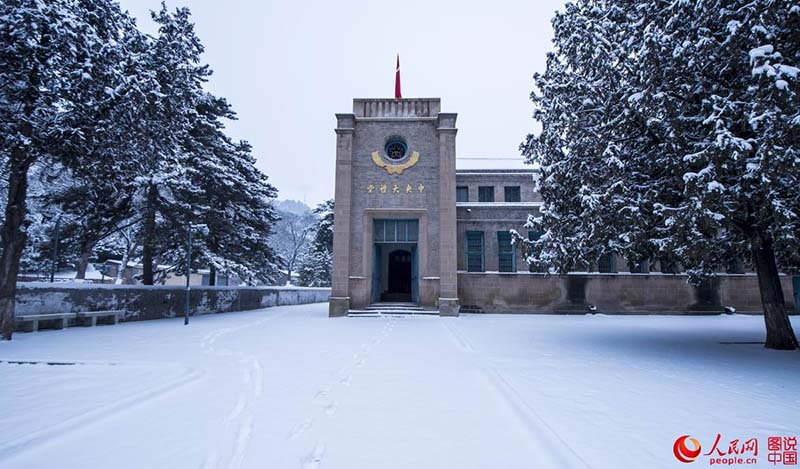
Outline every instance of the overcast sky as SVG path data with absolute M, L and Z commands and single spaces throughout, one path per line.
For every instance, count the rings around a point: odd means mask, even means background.
M 458 112 L 457 156 L 462 157 L 519 157 L 518 145 L 534 127 L 529 96 L 532 86 L 532 73 L 544 70 L 546 52 L 551 49 L 551 16 L 565 1 L 551 0 L 438 1 L 434 0 L 361 1 L 347 0 L 300 1 L 222 0 L 168 0 L 167 7 L 188 6 L 192 12 L 197 32 L 206 49 L 204 60 L 215 70 L 207 89 L 231 102 L 240 119 L 228 125 L 229 136 L 250 141 L 259 165 L 279 191 L 279 198 L 300 200 L 312 205 L 334 196 L 335 112 L 351 112 L 353 98 L 393 97 L 395 54 L 400 53 L 403 97 L 441 97 L 443 112 Z M 148 11 L 159 8 L 160 0 L 120 0 L 122 6 L 137 18 L 141 29 L 149 33 L 156 32 Z

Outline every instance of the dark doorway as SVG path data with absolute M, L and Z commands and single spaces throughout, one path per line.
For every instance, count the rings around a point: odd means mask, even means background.
M 412 252 L 405 250 L 396 250 L 389 253 L 388 260 L 388 287 L 382 299 L 383 301 L 400 302 L 408 302 L 412 301 Z

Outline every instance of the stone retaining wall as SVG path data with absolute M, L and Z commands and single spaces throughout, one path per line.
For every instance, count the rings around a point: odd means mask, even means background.
M 126 311 L 122 321 L 158 319 L 182 316 L 185 302 L 185 287 L 168 286 L 115 285 L 79 284 L 25 283 L 17 286 L 15 315 L 121 309 Z M 197 315 L 259 309 L 274 306 L 327 302 L 330 295 L 330 288 L 278 287 L 226 287 L 192 286 L 190 296 L 190 315 Z
M 561 276 L 527 273 L 476 273 L 458 272 L 458 290 L 462 312 L 514 313 L 586 313 L 592 311 L 611 314 L 720 314 L 726 306 L 734 307 L 737 313 L 761 314 L 762 310 L 757 278 L 754 274 L 732 275 L 719 275 L 700 287 L 690 286 L 687 275 L 651 274 L 572 274 Z M 787 308 L 795 308 L 795 294 L 790 276 L 782 276 L 781 280 Z

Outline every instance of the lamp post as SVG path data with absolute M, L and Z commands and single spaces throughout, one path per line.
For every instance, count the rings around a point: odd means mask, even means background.
M 192 240 L 192 224 L 190 223 L 187 228 L 187 242 L 186 265 L 186 285 L 185 298 L 184 321 L 184 325 L 188 325 L 189 321 L 190 295 L 190 286 L 191 264 Z

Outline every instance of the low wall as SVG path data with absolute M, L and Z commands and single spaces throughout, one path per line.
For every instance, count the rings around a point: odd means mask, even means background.
M 592 311 L 611 314 L 720 314 L 726 306 L 733 306 L 738 313 L 762 314 L 762 310 L 757 277 L 753 274 L 717 276 L 699 287 L 690 286 L 687 275 L 653 274 L 574 274 L 562 276 L 527 273 L 474 273 L 458 272 L 458 291 L 462 312 L 519 313 L 584 313 Z M 791 276 L 781 276 L 786 306 L 796 310 Z
M 157 319 L 182 316 L 185 302 L 185 287 L 168 286 L 115 285 L 78 284 L 26 283 L 17 286 L 15 315 L 61 312 L 74 312 L 96 310 L 125 310 L 124 321 Z M 192 286 L 190 294 L 190 315 L 197 315 L 259 309 L 274 306 L 327 302 L 330 295 L 330 288 L 278 287 L 226 287 Z

